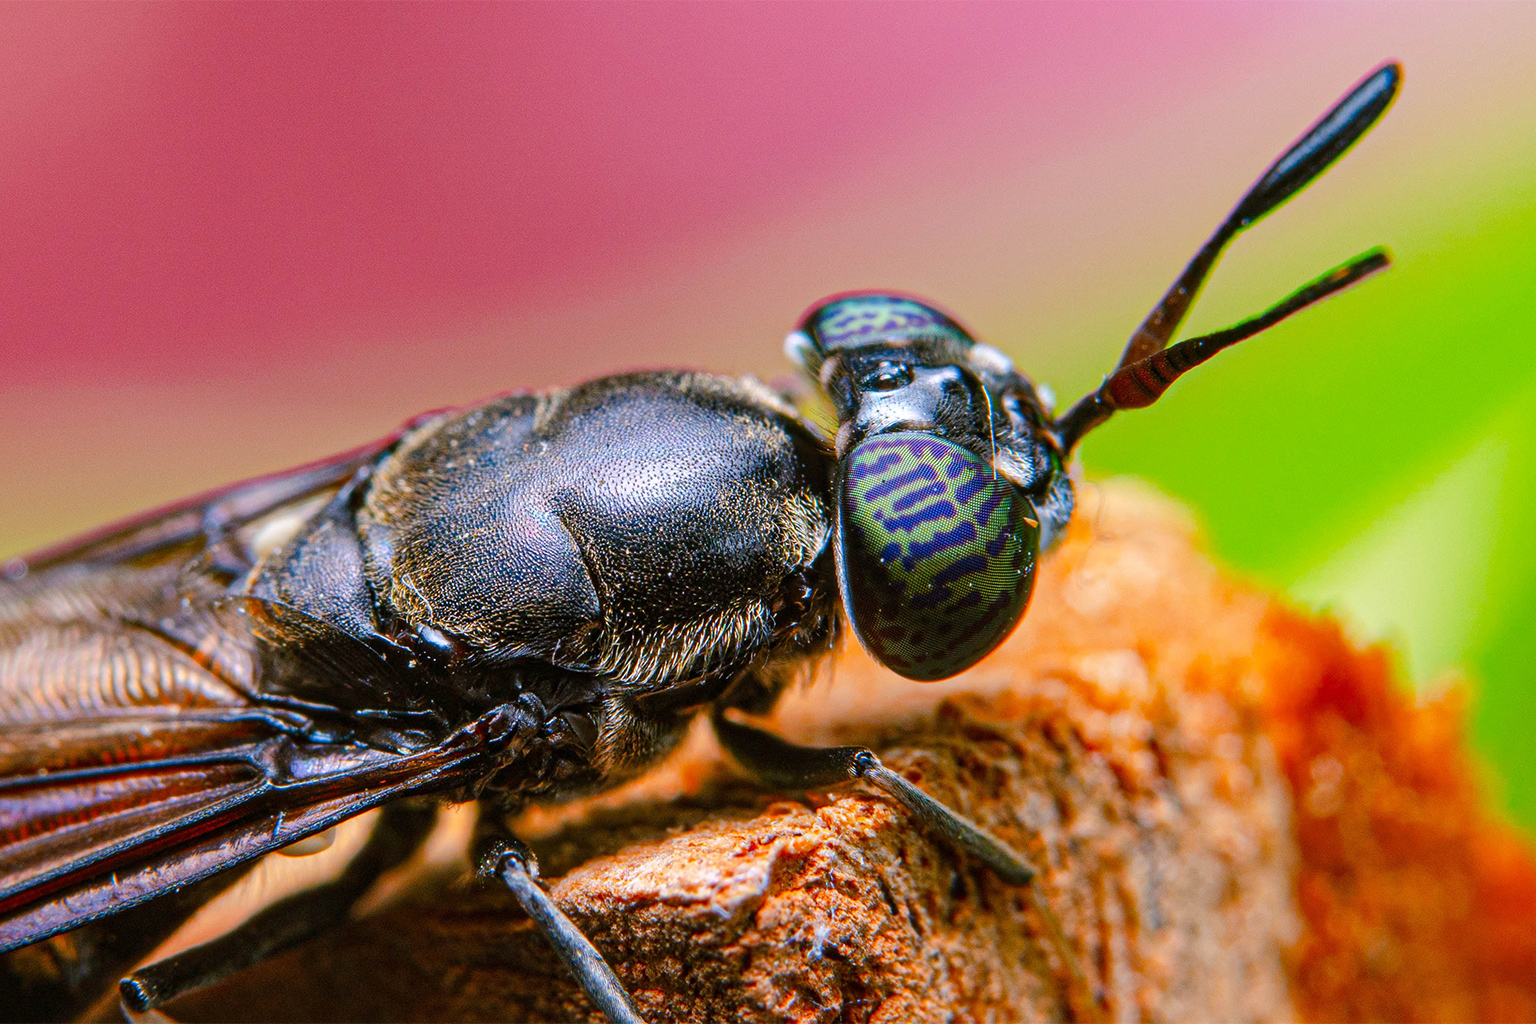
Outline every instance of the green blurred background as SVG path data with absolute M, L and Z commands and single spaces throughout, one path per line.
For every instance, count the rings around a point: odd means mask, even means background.
M 1135 418 L 1121 417 L 1094 438 L 1085 458 L 1091 472 L 1140 475 L 1198 508 L 1218 557 L 1310 605 L 1335 611 L 1362 637 L 1393 644 L 1408 675 L 1420 688 L 1440 686 L 1460 674 L 1474 687 L 1474 741 L 1493 766 L 1489 785 L 1515 818 L 1529 828 L 1536 824 L 1536 619 L 1536 209 L 1536 154 L 1526 138 L 1460 181 L 1436 183 L 1452 194 L 1403 196 L 1419 207 L 1410 229 L 1393 231 L 1394 269 L 1335 301 L 1325 315 L 1296 317 L 1237 359 L 1208 364 L 1169 400 Z M 1205 307 L 1187 333 L 1221 325 Z M 1257 261 L 1246 253 L 1232 260 L 1257 277 Z M 1254 233 L 1278 231 L 1284 210 Z
M 1525 828 L 1536 828 L 1536 754 L 1524 736 L 1536 716 L 1536 552 L 1531 537 L 1536 449 L 1536 4 L 804 4 L 206 5 L 62 4 L 0 6 L 0 361 L 0 557 L 232 479 L 289 466 L 381 436 L 408 415 L 509 388 L 552 386 L 635 365 L 689 365 L 772 378 L 785 372 L 778 344 L 801 310 L 825 294 L 855 288 L 906 289 L 939 301 L 1068 401 L 1097 384 L 1131 330 L 1250 181 L 1350 85 L 1389 56 L 1405 63 L 1404 94 L 1380 126 L 1330 174 L 1233 245 L 1185 334 L 1233 323 L 1371 244 L 1389 245 L 1397 267 L 1203 366 L 1153 409 L 1116 418 L 1082 449 L 1088 475 L 1136 474 L 1192 506 L 1225 564 L 1346 619 L 1357 638 L 1392 643 L 1415 686 L 1436 687 L 1460 673 L 1475 691 L 1473 732 L 1496 798 Z

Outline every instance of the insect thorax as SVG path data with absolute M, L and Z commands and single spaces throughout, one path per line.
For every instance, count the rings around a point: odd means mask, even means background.
M 829 646 L 836 608 L 827 545 L 832 515 L 827 491 L 830 471 L 824 447 L 782 403 L 756 384 L 701 374 L 658 372 L 612 376 L 557 392 L 506 396 L 432 420 L 406 435 L 346 507 L 333 507 L 268 559 L 255 576 L 253 592 L 298 608 L 371 645 L 386 642 L 414 651 L 446 700 L 473 709 L 532 691 L 552 713 L 588 716 L 600 760 L 617 772 L 649 763 L 669 726 L 649 721 L 626 701 L 705 677 L 726 678 L 749 666 L 802 659 Z

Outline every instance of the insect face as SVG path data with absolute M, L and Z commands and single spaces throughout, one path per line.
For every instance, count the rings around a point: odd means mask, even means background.
M 1044 502 L 1061 466 L 1048 435 L 1038 428 L 1042 419 L 1034 391 L 1001 353 L 977 344 L 964 329 L 940 311 L 909 297 L 874 294 L 836 297 L 812 309 L 787 343 L 791 355 L 816 376 L 838 410 L 837 572 L 845 610 L 859 640 L 886 666 L 910 679 L 945 679 L 975 664 L 1006 638 L 1028 607 L 1042 536 L 1036 500 Z
M 834 404 L 840 421 L 836 450 L 841 459 L 871 434 L 918 429 L 959 439 L 989 436 L 989 404 L 975 375 L 964 372 L 965 353 L 976 344 L 966 331 L 944 314 L 916 300 L 896 295 L 860 294 L 831 298 L 811 310 L 785 344 L 790 355 L 814 376 Z

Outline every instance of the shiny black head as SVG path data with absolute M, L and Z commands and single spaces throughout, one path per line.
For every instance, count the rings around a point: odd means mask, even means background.
M 837 410 L 838 500 L 836 555 L 844 606 L 859 640 L 885 665 L 912 679 L 940 679 L 962 672 L 1000 644 L 1022 617 L 1031 593 L 1038 551 L 1070 515 L 1071 493 L 1035 390 L 1001 352 L 981 344 L 947 314 L 913 298 L 886 293 L 836 296 L 811 309 L 785 343 L 788 351 L 821 385 Z
M 785 343 L 787 352 L 819 381 L 835 408 L 839 419 L 838 452 L 841 457 L 871 435 L 902 430 L 922 430 L 944 436 L 969 447 L 966 441 L 991 443 L 995 410 L 989 388 L 1002 389 L 1002 374 L 1012 373 L 1007 358 L 995 350 L 977 351 L 977 344 L 967 331 L 946 314 L 914 298 L 887 294 L 851 294 L 834 297 L 811 309 Z

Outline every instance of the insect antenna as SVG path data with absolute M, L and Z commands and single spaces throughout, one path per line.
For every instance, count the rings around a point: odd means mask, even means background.
M 1295 313 L 1389 266 L 1390 258 L 1386 250 L 1379 247 L 1360 255 L 1304 286 L 1263 313 L 1220 331 L 1182 341 L 1132 364 L 1118 368 L 1092 397 L 1099 417 L 1088 425 L 1095 426 L 1115 410 L 1141 408 L 1152 405 L 1179 376 L 1228 347 L 1271 327 Z
M 1117 409 L 1142 407 L 1156 400 L 1181 373 L 1221 350 L 1267 328 L 1294 313 L 1388 265 L 1389 259 L 1383 250 L 1371 250 L 1310 283 L 1264 313 L 1228 329 L 1166 349 L 1224 249 L 1238 235 L 1311 183 L 1358 141 L 1382 116 L 1399 91 L 1402 73 L 1400 65 L 1390 61 L 1365 78 L 1268 168 L 1202 247 L 1175 282 L 1133 334 L 1117 366 L 1101 387 L 1074 404 L 1055 424 L 1063 452 L 1069 452 L 1086 433 L 1103 422 Z

